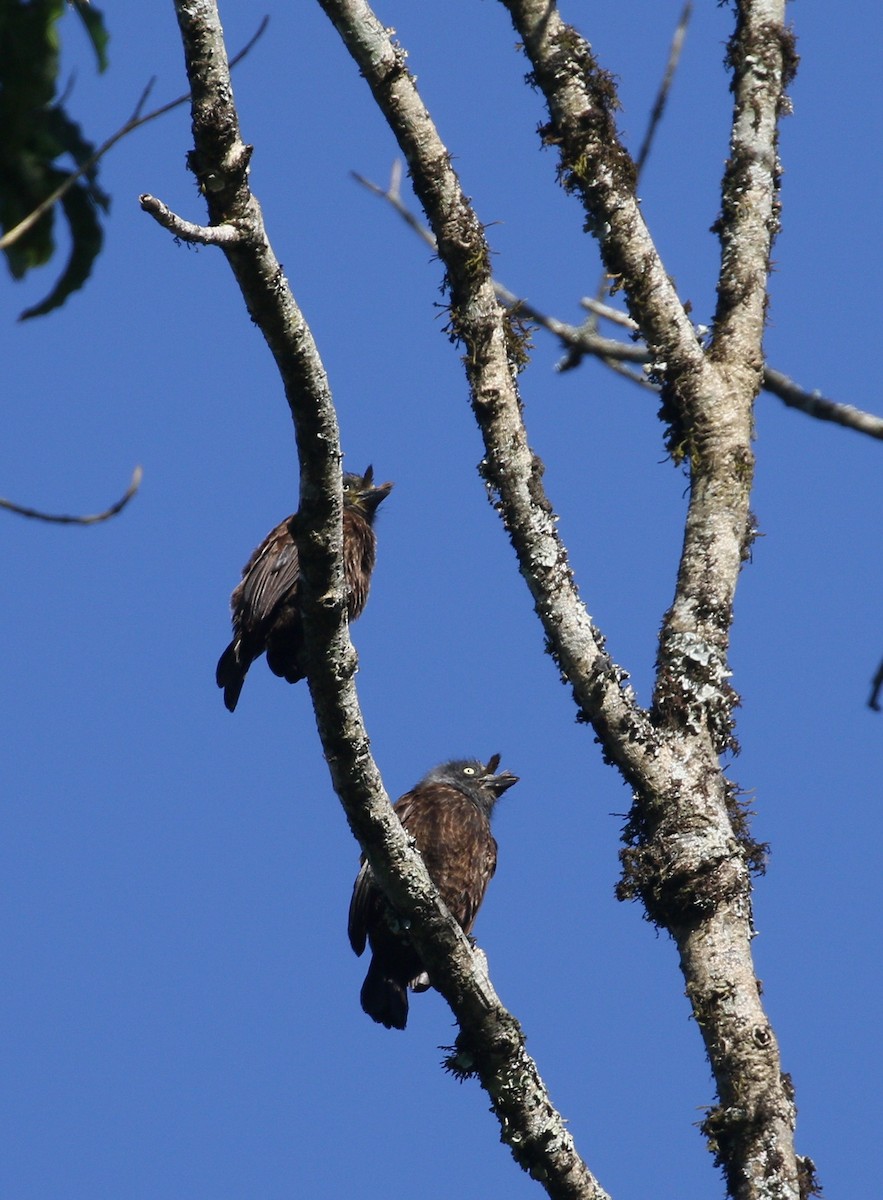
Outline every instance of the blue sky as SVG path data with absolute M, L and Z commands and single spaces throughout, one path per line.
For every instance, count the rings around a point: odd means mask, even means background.
M 235 716 L 226 713 L 212 673 L 228 637 L 228 595 L 253 545 L 297 503 L 296 453 L 282 388 L 220 252 L 179 246 L 137 208 L 146 190 L 194 221 L 205 214 L 185 165 L 190 115 L 183 108 L 121 142 L 101 166 L 114 205 L 94 279 L 57 314 L 18 326 L 15 315 L 48 291 L 51 272 L 2 290 L 0 494 L 50 511 L 95 512 L 120 495 L 136 462 L 144 466 L 143 490 L 121 518 L 91 529 L 49 527 L 1 514 L 5 567 L 3 902 L 4 1080 L 0 1193 L 14 1200 L 221 1200 L 403 1196 L 513 1198 L 542 1194 L 511 1162 L 479 1086 L 457 1084 L 438 1068 L 453 1020 L 436 994 L 415 997 L 405 1035 L 374 1027 L 357 1003 L 365 964 L 350 953 L 344 924 L 359 854 L 329 783 L 306 693 L 254 666 Z M 393 213 L 348 178 L 352 169 L 385 184 L 397 149 L 319 6 L 282 4 L 233 81 L 269 233 L 324 356 L 338 406 L 348 466 L 397 482 L 378 519 L 379 559 L 370 603 L 354 632 L 364 713 L 388 791 L 398 796 L 439 760 L 497 752 L 521 780 L 497 808 L 498 871 L 475 929 L 502 999 L 523 1022 L 531 1050 L 588 1163 L 616 1200 L 689 1200 L 723 1193 L 697 1128 L 714 1093 L 671 943 L 613 896 L 626 787 L 602 761 L 547 656 L 525 586 L 475 470 L 482 452 L 457 354 L 444 335 L 439 266 Z M 732 649 L 743 751 L 730 773 L 752 797 L 755 835 L 773 848 L 756 896 L 758 972 L 799 1104 L 798 1142 L 832 1197 L 867 1195 L 867 1146 L 876 1135 L 879 1073 L 881 770 L 883 719 L 863 707 L 882 650 L 879 444 L 760 398 L 754 508 L 763 534 L 740 581 Z M 802 61 L 782 139 L 784 192 L 766 349 L 771 365 L 841 401 L 880 411 L 868 341 L 879 298 L 880 92 L 867 5 L 792 6 Z M 527 422 L 588 608 L 644 701 L 648 700 L 659 620 L 672 596 L 687 481 L 665 458 L 654 399 L 592 364 L 559 376 L 559 348 L 541 331 L 523 386 Z M 377 10 L 396 30 L 493 247 L 499 279 L 560 319 L 575 321 L 598 279 L 599 259 L 534 132 L 543 115 L 503 8 L 487 2 L 416 6 L 398 0 Z M 697 321 L 710 315 L 718 257 L 712 234 L 731 103 L 722 62 L 732 14 L 698 4 L 668 112 L 640 189 L 648 224 Z M 63 24 L 73 112 L 96 141 L 125 121 L 150 75 L 157 104 L 187 88 L 171 4 L 108 7 L 111 69 L 98 78 L 74 18 Z M 638 1 L 566 8 L 621 84 L 623 136 L 637 148 L 680 3 Z M 230 4 L 221 8 L 231 52 L 247 41 L 264 9 Z

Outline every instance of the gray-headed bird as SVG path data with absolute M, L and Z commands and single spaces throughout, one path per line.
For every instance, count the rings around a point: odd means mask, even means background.
M 509 772 L 496 773 L 501 756 L 495 754 L 486 765 L 477 760 L 454 760 L 432 770 L 393 806 L 403 826 L 411 835 L 444 902 L 465 933 L 469 934 L 497 863 L 497 844 L 490 830 L 490 818 L 496 802 L 505 791 L 519 780 Z M 376 884 L 370 865 L 363 858 L 349 909 L 348 934 L 354 952 L 360 956 L 368 943 L 373 954 L 361 992 L 362 1008 L 372 1019 L 388 1028 L 405 1029 L 408 1011 L 407 988 L 423 992 L 430 984 L 420 958 L 393 911 Z

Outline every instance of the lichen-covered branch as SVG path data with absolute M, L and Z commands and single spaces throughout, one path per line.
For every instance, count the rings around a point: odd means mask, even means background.
M 723 185 L 723 209 L 719 224 L 722 251 L 715 329 L 700 390 L 682 385 L 680 452 L 690 460 L 690 500 L 674 601 L 662 625 L 654 705 L 659 720 L 671 728 L 709 735 L 710 747 L 719 753 L 731 746 L 735 695 L 729 686 L 728 649 L 736 583 L 754 534 L 749 506 L 754 466 L 752 439 L 753 403 L 763 381 L 763 325 L 770 252 L 778 217 L 777 119 L 784 106 L 785 59 L 784 0 L 742 0 L 737 6 L 737 27 L 730 46 L 735 97 L 730 161 Z
M 248 188 L 247 169 L 250 150 L 241 140 L 217 9 L 213 0 L 177 0 L 176 7 L 192 94 L 194 151 L 189 160 L 208 204 L 211 228 L 235 228 L 237 237 L 216 239 L 230 261 L 249 311 L 263 333 L 279 367 L 294 422 L 301 472 L 298 542 L 301 568 L 301 591 L 309 686 L 324 750 L 338 797 L 381 885 L 399 914 L 410 923 L 413 938 L 436 986 L 451 1003 L 461 1030 L 448 1066 L 459 1074 L 479 1073 L 491 1095 L 507 1141 L 525 1168 L 545 1175 L 548 1194 L 567 1200 L 605 1200 L 605 1194 L 587 1171 L 526 1050 L 520 1026 L 497 998 L 482 962 L 440 900 L 421 859 L 392 810 L 370 751 L 353 681 L 356 660 L 346 627 L 342 565 L 340 446 L 336 417 L 321 358 L 269 244 L 258 203 Z
M 472 405 L 485 442 L 484 474 L 508 531 L 556 660 L 573 686 L 579 710 L 602 734 L 606 751 L 629 776 L 645 769 L 655 750 L 655 734 L 630 690 L 623 685 L 623 673 L 612 663 L 579 595 L 542 481 L 543 467 L 528 445 L 515 378 L 525 353 L 517 331 L 496 299 L 484 232 L 461 188 L 448 154 L 409 74 L 404 53 L 362 0 L 320 0 L 356 61 L 406 157 L 413 184 L 434 235 L 450 293 L 450 334 L 464 345 Z
M 762 323 L 752 317 L 763 300 L 772 224 L 772 200 L 761 210 L 762 242 L 754 218 L 740 213 L 736 235 L 721 233 L 731 253 L 724 266 L 734 280 L 744 267 L 743 307 L 733 315 L 716 357 L 704 353 L 650 243 L 634 198 L 628 159 L 618 140 L 612 114 L 617 100 L 610 77 L 600 70 L 585 40 L 563 22 L 550 0 L 505 0 L 551 117 L 544 138 L 558 145 L 564 186 L 579 195 L 608 270 L 618 276 L 632 316 L 653 352 L 670 426 L 669 445 L 675 456 L 690 461 L 690 502 L 674 602 L 663 624 L 652 719 L 671 755 L 672 772 L 661 788 L 647 775 L 639 782 L 628 830 L 622 896 L 641 895 L 650 917 L 675 937 L 689 996 L 715 1075 L 720 1101 L 705 1128 L 734 1198 L 796 1197 L 802 1184 L 793 1146 L 794 1108 L 790 1087 L 782 1075 L 776 1041 L 762 1008 L 750 950 L 752 931 L 749 867 L 758 865 L 759 851 L 749 840 L 743 816 L 720 766 L 719 755 L 732 744 L 732 712 L 736 698 L 729 685 L 727 651 L 736 581 L 752 535 L 749 501 L 752 478 L 751 407 L 760 382 Z M 775 120 L 782 105 L 780 69 L 777 87 L 743 89 L 737 115 L 754 103 L 756 120 L 764 132 L 753 146 L 774 145 Z M 740 18 L 767 47 L 776 40 L 781 64 L 780 24 L 758 21 L 754 5 L 742 4 Z M 768 155 L 751 177 L 763 199 L 775 196 L 775 157 Z M 755 339 L 746 361 L 722 351 L 737 342 Z M 747 135 L 739 121 L 733 143 Z
M 579 197 L 585 212 L 585 228 L 597 238 L 606 272 L 624 286 L 629 309 L 663 374 L 683 377 L 703 370 L 703 354 L 690 321 L 652 241 L 635 194 L 636 167 L 618 135 L 614 116 L 618 103 L 613 78 L 599 66 L 587 41 L 563 20 L 555 4 L 547 0 L 503 0 L 531 64 L 531 79 L 545 99 L 550 122 L 540 130 L 545 144 L 557 147 L 559 159 L 558 175 L 565 189 Z
M 767 285 L 771 249 L 779 224 L 779 197 L 778 124 L 780 116 L 789 110 L 785 90 L 796 68 L 794 37 L 784 24 L 786 0 L 738 0 L 736 26 L 728 48 L 734 103 L 729 157 L 722 184 L 722 209 L 716 227 L 722 247 L 711 355 L 715 361 L 748 366 L 756 373 L 756 389 L 760 387 L 763 364 L 762 340 L 767 300 Z

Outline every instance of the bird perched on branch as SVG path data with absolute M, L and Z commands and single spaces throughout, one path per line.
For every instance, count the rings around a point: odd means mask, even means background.
M 497 844 L 490 830 L 490 816 L 499 797 L 519 779 L 509 772 L 495 773 L 501 759 L 497 753 L 485 765 L 476 760 L 456 760 L 435 768 L 393 806 L 407 832 L 411 835 L 444 902 L 465 933 L 469 934 L 497 862 Z M 353 951 L 361 956 L 368 941 L 373 955 L 360 995 L 363 1011 L 388 1028 L 405 1029 L 408 1011 L 407 987 L 420 992 L 431 986 L 419 956 L 375 881 L 370 865 L 364 858 L 356 880 L 349 911 L 348 932 Z
M 216 672 L 217 685 L 224 690 L 224 701 L 229 712 L 235 710 L 246 675 L 252 662 L 265 652 L 271 671 L 293 684 L 305 676 L 302 648 L 303 636 L 300 608 L 299 566 L 295 532 L 297 517 L 296 513 L 277 525 L 256 549 L 243 570 L 243 577 L 231 595 L 233 639 L 219 659 Z M 346 472 L 343 477 L 343 558 L 349 621 L 357 619 L 366 604 L 376 554 L 376 536 L 372 528 L 377 509 L 394 484 L 373 485 L 373 469 L 370 465 L 363 476 Z

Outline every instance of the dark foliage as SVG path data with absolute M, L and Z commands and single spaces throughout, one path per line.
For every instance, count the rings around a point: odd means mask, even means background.
M 66 97 L 56 98 L 59 81 L 59 39 L 57 23 L 67 7 L 63 0 L 0 0 L 0 156 L 0 224 L 5 234 L 17 226 L 55 192 L 71 173 L 71 168 L 58 161 L 68 157 L 84 174 L 65 194 L 60 202 L 72 241 L 67 263 L 47 298 L 21 314 L 22 319 L 44 314 L 59 306 L 88 279 L 102 244 L 103 235 L 98 210 L 108 211 L 109 200 L 98 184 L 94 148 L 65 109 Z M 30 269 L 47 264 L 56 250 L 54 209 L 50 207 L 30 229 L 5 247 L 6 262 L 14 279 L 21 279 Z M 82 0 L 76 0 L 71 7 L 81 19 L 95 51 L 100 71 L 106 66 L 107 35 L 100 13 Z

